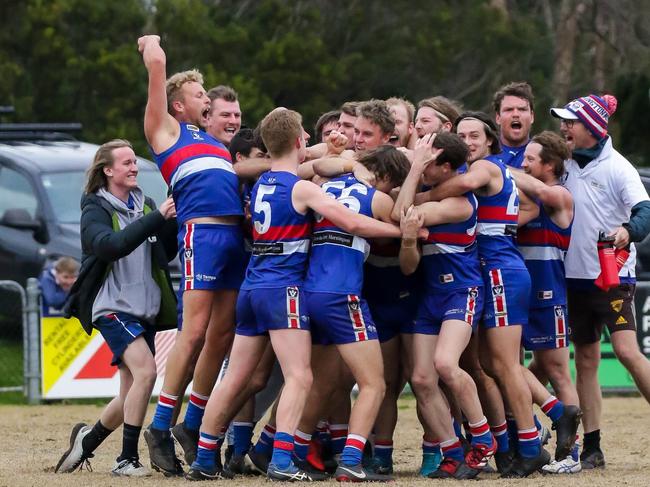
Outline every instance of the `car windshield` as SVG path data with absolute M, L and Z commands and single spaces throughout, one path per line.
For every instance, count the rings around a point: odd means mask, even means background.
M 80 202 L 85 179 L 85 171 L 68 171 L 62 172 L 43 173 L 42 181 L 58 221 L 65 224 L 79 224 L 81 215 Z M 138 182 L 145 194 L 153 199 L 158 207 L 166 198 L 167 188 L 159 172 L 141 169 L 138 174 Z

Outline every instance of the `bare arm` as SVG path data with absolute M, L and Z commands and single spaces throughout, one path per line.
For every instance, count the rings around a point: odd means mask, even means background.
M 449 197 L 440 202 L 427 202 L 417 207 L 423 218 L 423 223 L 425 227 L 449 223 L 453 223 L 465 221 L 471 216 L 473 209 L 471 205 L 465 197 Z
M 527 207 L 526 196 L 539 201 L 549 213 L 553 221 L 561 227 L 565 228 L 569 225 L 573 218 L 573 199 L 569 191 L 564 187 L 558 184 L 554 185 L 549 185 L 528 174 L 518 170 L 510 170 L 520 191 L 519 195 L 520 199 L 520 225 L 527 223 L 521 221 L 531 215 L 525 215 L 522 219 L 522 206 L 524 213 L 530 213 Z M 531 219 L 537 217 L 534 215 Z
M 160 45 L 160 37 L 155 35 L 149 35 L 138 38 L 138 49 L 142 54 L 144 63 L 149 75 L 148 88 L 148 98 L 144 118 L 144 130 L 147 141 L 156 153 L 162 152 L 171 146 L 178 137 L 180 130 L 179 123 L 167 112 L 166 79 L 166 56 Z
M 466 173 L 455 176 L 443 183 L 430 190 L 428 196 L 430 201 L 440 201 L 445 198 L 453 196 L 459 196 L 469 191 L 474 191 L 489 184 L 491 177 L 490 169 L 491 163 L 487 161 L 478 160 L 471 165 Z
M 346 173 L 353 173 L 356 178 L 362 183 L 371 188 L 376 182 L 375 175 L 367 169 L 362 164 L 350 159 L 339 156 L 320 158 L 313 161 L 313 171 L 316 175 L 328 178 L 334 177 Z M 300 168 L 298 174 L 300 177 Z M 301 166 L 305 164 L 304 162 Z
M 416 192 L 420 185 L 422 175 L 428 164 L 435 163 L 436 158 L 442 153 L 442 149 L 437 149 L 434 153 L 431 146 L 436 136 L 425 136 L 424 138 L 417 141 L 410 170 L 401 188 L 394 206 L 391 217 L 396 221 L 400 221 L 404 211 L 413 204 L 416 198 Z
M 393 209 L 394 204 L 392 198 L 388 195 L 380 191 L 376 191 L 372 201 L 372 210 L 374 218 L 387 223 L 393 223 L 393 219 L 391 217 L 391 213 Z
M 260 157 L 258 158 L 250 158 L 237 161 L 233 166 L 234 171 L 240 179 L 257 179 L 261 174 L 270 170 L 271 168 L 271 162 L 269 158 Z
M 374 237 L 401 237 L 400 228 L 395 225 L 376 220 L 352 211 L 332 198 L 328 197 L 322 188 L 309 181 L 299 181 L 294 187 L 292 195 L 292 202 L 295 209 L 300 212 L 305 212 L 310 208 L 349 233 L 369 238 Z
M 423 217 L 417 208 L 410 206 L 402 212 L 400 222 L 400 227 L 402 231 L 402 237 L 399 254 L 399 258 L 400 268 L 403 274 L 409 275 L 415 272 L 421 259 L 421 251 L 417 242 L 417 235 L 419 230 L 423 224 Z

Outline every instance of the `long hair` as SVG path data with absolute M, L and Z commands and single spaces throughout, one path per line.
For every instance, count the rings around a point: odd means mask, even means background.
M 107 187 L 108 183 L 107 178 L 103 171 L 104 167 L 110 167 L 114 164 L 113 150 L 124 147 L 128 147 L 132 149 L 132 145 L 128 140 L 120 139 L 115 139 L 101 145 L 98 149 L 91 164 L 86 173 L 86 181 L 84 189 L 85 194 L 95 193 L 98 189 Z

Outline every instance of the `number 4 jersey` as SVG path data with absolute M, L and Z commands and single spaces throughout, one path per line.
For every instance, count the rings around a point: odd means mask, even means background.
M 311 232 L 313 213 L 299 214 L 292 205 L 292 192 L 295 184 L 301 180 L 295 174 L 279 171 L 270 171 L 261 175 L 251 194 L 251 210 L 253 226 L 253 247 L 252 254 L 241 289 L 245 290 L 265 288 L 276 288 L 302 285 L 306 271 Z
M 306 291 L 331 293 L 360 295 L 363 283 L 363 264 L 370 246 L 364 238 L 350 234 L 328 220 L 318 216 L 314 228 L 312 248 L 307 275 L 304 286 Z M 372 200 L 376 192 L 375 188 L 369 188 L 360 182 L 350 174 L 346 174 L 327 182 L 322 185 L 328 196 L 332 197 L 352 211 L 372 218 Z

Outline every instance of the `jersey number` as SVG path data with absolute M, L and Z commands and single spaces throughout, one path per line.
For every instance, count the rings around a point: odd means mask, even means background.
M 350 193 L 356 192 L 362 195 L 368 195 L 368 188 L 359 182 L 347 187 L 345 181 L 330 181 L 322 185 L 323 190 L 325 190 L 327 195 L 335 199 L 355 213 L 359 213 L 361 208 L 361 204 L 359 200 Z M 329 188 L 341 190 L 338 198 L 332 193 L 328 192 Z
M 259 234 L 263 234 L 267 232 L 271 224 L 271 206 L 269 202 L 263 201 L 264 196 L 273 194 L 276 190 L 276 186 L 266 185 L 260 184 L 257 189 L 256 197 L 253 208 L 255 214 L 257 215 L 261 214 L 263 218 L 261 222 L 254 218 L 254 223 L 255 231 Z
M 518 189 L 516 185 L 515 181 L 512 177 L 509 170 L 506 167 L 506 171 L 505 171 L 507 179 L 509 179 L 512 185 L 512 191 L 508 201 L 506 212 L 507 215 L 519 215 L 519 197 Z

